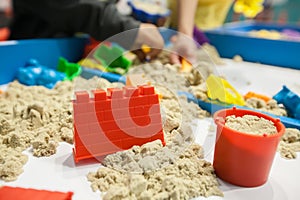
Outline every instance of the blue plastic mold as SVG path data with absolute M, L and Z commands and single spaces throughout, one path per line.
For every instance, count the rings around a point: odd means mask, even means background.
M 80 37 L 67 38 L 51 39 L 32 39 L 26 40 L 10 41 L 0 42 L 0 59 L 1 57 L 0 85 L 13 81 L 15 77 L 19 67 L 22 67 L 29 59 L 33 58 L 38 60 L 45 65 L 54 69 L 56 68 L 58 63 L 59 57 L 63 57 L 72 62 L 76 62 L 82 57 L 84 50 L 85 45 L 89 42 L 87 35 Z
M 130 6 L 132 10 L 132 14 L 134 18 L 138 19 L 140 21 L 145 22 L 152 23 L 156 24 L 159 19 L 161 18 L 168 17 L 170 14 L 170 10 L 166 8 L 166 11 L 163 13 L 152 13 L 148 12 L 145 10 L 140 9 L 132 2 L 134 1 L 128 1 L 128 5 Z M 143 1 L 139 1 L 142 3 L 143 3 Z M 138 0 L 137 2 L 139 2 Z
M 109 72 L 104 72 L 97 69 L 93 69 L 84 67 L 82 67 L 82 71 L 80 76 L 84 78 L 89 79 L 95 76 L 97 76 L 105 79 L 111 82 L 120 82 L 125 84 L 126 82 L 126 77 L 119 74 L 117 74 Z
M 215 46 L 222 57 L 227 58 L 232 58 L 236 55 L 240 55 L 245 61 L 254 62 L 289 68 L 300 69 L 300 40 L 279 40 L 267 39 L 249 36 L 249 31 L 256 30 L 275 30 L 281 32 L 287 29 L 294 30 L 300 33 L 300 27 L 295 25 L 285 25 L 267 24 L 259 23 L 252 21 L 247 21 L 243 22 L 232 23 L 226 24 L 220 28 L 205 31 L 206 36 L 209 38 L 211 44 Z
M 25 65 L 19 68 L 16 77 L 19 82 L 25 85 L 30 85 L 28 86 L 37 85 L 42 85 L 50 89 L 54 87 L 57 82 L 60 81 L 64 80 L 66 76 L 65 73 L 60 72 L 53 69 L 51 69 L 46 66 L 41 65 L 38 61 L 34 59 L 30 59 Z
M 290 89 L 285 86 L 284 85 L 281 91 L 280 91 L 275 95 L 273 97 L 278 103 L 282 103 L 286 108 L 289 114 L 293 117 L 300 120 L 300 98 L 297 94 L 293 93 Z

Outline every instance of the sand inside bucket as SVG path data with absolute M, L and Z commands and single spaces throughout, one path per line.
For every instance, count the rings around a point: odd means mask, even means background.
M 237 131 L 249 134 L 258 135 L 269 135 L 276 134 L 277 130 L 272 121 L 259 117 L 252 115 L 245 115 L 241 117 L 236 117 L 235 115 L 231 115 L 226 117 L 225 127 L 226 126 Z

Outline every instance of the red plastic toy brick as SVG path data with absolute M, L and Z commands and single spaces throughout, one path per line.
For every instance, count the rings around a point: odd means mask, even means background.
M 90 113 L 86 112 L 87 113 L 79 113 L 81 114 L 74 113 L 74 120 L 75 124 L 89 124 L 90 120 L 89 117 L 90 117 Z
M 144 116 L 148 115 L 150 107 L 150 105 L 146 105 L 144 106 L 136 106 L 134 111 L 134 115 L 137 116 Z
M 110 140 L 113 141 L 119 140 L 122 139 L 124 138 L 123 133 L 122 131 L 118 130 L 111 130 L 106 132 L 106 136 L 109 137 Z M 123 138 L 122 137 L 123 135 Z
M 127 97 L 134 97 L 139 96 L 139 88 L 128 86 L 127 85 L 124 89 L 124 96 Z
M 132 127 L 130 123 L 128 123 L 128 119 L 126 118 L 122 119 L 118 119 L 117 122 L 121 127 L 125 129 L 129 128 L 133 128 Z
M 84 138 L 85 136 L 84 141 L 86 144 L 87 142 L 89 146 L 90 145 L 96 144 L 102 141 L 100 140 L 102 139 L 100 135 L 98 134 L 100 133 L 92 133 L 94 134 L 85 135 Z
M 136 116 L 138 117 L 133 117 L 134 122 L 138 125 L 141 126 L 145 126 L 149 125 L 150 121 L 150 120 L 149 116 Z
M 74 147 L 77 157 L 81 157 L 92 156 L 90 151 L 89 146 L 75 146 L 75 149 Z
M 132 111 L 130 108 L 128 112 L 128 108 L 121 108 L 119 109 L 117 108 L 112 111 L 109 111 L 113 113 L 114 120 L 115 119 L 123 119 L 129 117 L 131 115 L 130 111 Z
M 3 186 L 4 187 L 0 187 L 0 199 L 3 200 L 55 200 L 71 200 L 72 198 L 73 192 L 65 192 L 67 193 L 53 191 L 41 190 L 26 188 Z
M 148 97 L 148 101 L 149 105 L 158 104 L 159 104 L 159 99 L 158 94 L 152 94 L 154 95 L 149 95 Z
M 139 106 L 148 105 L 148 97 L 146 96 L 137 96 L 139 97 L 134 97 L 130 98 L 129 105 L 131 107 L 135 106 Z
M 84 102 L 85 103 L 77 103 L 73 102 L 73 109 L 74 113 L 78 114 L 82 113 L 91 112 L 95 112 L 95 105 L 94 101 L 89 101 L 88 103 Z
M 128 127 L 130 128 L 126 128 L 123 130 L 127 135 L 137 137 L 137 133 L 138 135 L 136 128 L 134 127 Z
M 94 97 L 90 99 L 85 91 L 76 92 L 76 100 L 73 101 L 74 113 L 74 143 L 75 147 L 73 151 L 74 153 L 74 160 L 77 162 L 83 159 L 106 155 L 107 154 L 130 148 L 134 145 L 140 145 L 154 140 L 159 139 L 165 144 L 164 137 L 162 130 L 161 116 L 160 112 L 158 95 L 154 93 L 154 86 L 146 86 L 137 87 L 124 87 L 123 89 L 115 88 L 109 88 L 107 93 L 103 90 L 92 90 Z
M 129 139 L 123 139 L 122 142 L 122 148 L 127 149 L 128 149 L 135 145 L 139 145 L 135 143 L 137 142 L 131 138 Z M 147 142 L 142 141 L 145 143 Z
M 104 110 L 102 111 L 96 111 L 97 119 L 100 121 L 104 120 Z M 97 123 L 98 123 L 98 122 L 97 121 Z
M 161 126 L 162 118 L 161 120 L 161 115 L 159 114 L 152 114 L 151 117 L 152 115 L 151 122 L 151 123 L 155 124 L 160 123 Z
M 107 91 L 108 89 L 108 94 L 110 97 L 111 98 L 122 99 L 124 97 L 123 92 L 123 90 L 118 88 L 108 88 Z
M 119 128 L 117 124 L 116 125 L 115 121 L 111 120 L 112 121 L 106 121 L 100 122 L 100 126 L 104 132 L 114 130 L 118 130 Z
M 159 104 L 153 104 L 150 109 L 151 109 L 151 112 L 158 114 L 160 114 L 160 108 Z
M 81 136 L 85 135 L 90 134 L 90 125 L 88 124 L 76 124 L 78 125 L 74 125 L 74 132 L 78 133 L 79 131 L 81 134 Z M 77 134 L 73 137 L 76 138 L 74 137 L 79 136 Z
M 83 142 L 81 141 L 80 137 L 76 131 L 76 134 L 74 134 L 74 142 L 75 146 L 84 146 Z M 81 137 L 83 137 L 82 135 Z
M 87 112 L 95 112 L 95 104 L 94 100 L 90 100 L 89 103 L 86 104 L 86 109 L 85 107 L 86 111 Z
M 76 98 L 76 102 L 79 103 L 87 103 L 89 100 L 89 96 L 88 92 L 84 91 L 77 91 L 76 93 L 75 91 Z
M 110 121 L 114 120 L 114 118 L 113 114 L 111 110 L 104 110 L 104 120 L 106 121 Z
M 96 101 L 95 104 L 95 110 L 98 111 L 111 110 L 111 99 L 107 99 L 106 101 Z
M 73 101 L 73 109 L 74 113 L 82 113 L 86 111 L 86 104 L 84 103 L 74 103 Z
M 151 137 L 151 141 L 157 140 L 158 138 L 160 141 L 163 136 L 163 132 L 162 129 L 159 133 Z M 162 139 L 162 144 L 165 145 L 165 141 L 163 140 Z
M 116 102 L 118 103 L 113 105 L 118 105 L 115 107 L 119 108 L 123 108 L 128 109 L 129 105 L 129 98 L 124 97 L 124 99 L 120 99 Z
M 120 150 L 120 147 L 113 145 L 109 142 L 105 143 L 100 143 L 91 145 L 91 150 L 93 154 L 99 155 L 103 155 L 104 152 L 104 156 L 106 154 L 113 153 Z M 117 144 L 117 142 L 120 143 L 120 141 L 115 141 Z
M 139 88 L 141 92 L 142 95 L 150 95 L 155 94 L 155 91 L 153 86 L 149 85 L 142 85 L 144 86 L 140 86 Z
M 97 101 L 106 101 L 107 99 L 106 91 L 102 89 L 97 89 L 99 90 L 92 90 L 92 92 L 94 96 L 94 100 Z
M 98 122 L 96 123 L 90 123 L 89 126 L 89 134 L 97 133 L 101 127 L 99 123 Z

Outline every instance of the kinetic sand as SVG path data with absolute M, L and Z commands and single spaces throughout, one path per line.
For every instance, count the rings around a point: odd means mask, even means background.
M 246 105 L 247 107 L 259 110 L 270 113 L 275 115 L 282 116 L 287 116 L 287 111 L 282 107 L 281 107 L 278 105 L 276 100 L 272 99 L 267 102 L 264 101 L 264 100 L 257 98 L 253 97 L 246 100 Z
M 12 82 L 4 93 L 0 95 L 0 168 L 0 178 L 6 181 L 11 181 L 16 180 L 18 176 L 23 172 L 23 166 L 27 161 L 28 157 L 21 152 L 30 147 L 34 156 L 49 156 L 56 153 L 56 148 L 61 141 L 65 141 L 69 143 L 73 143 L 72 122 L 72 109 L 70 101 L 73 91 L 73 84 L 69 82 L 58 83 L 56 87 L 52 90 L 47 89 L 43 87 L 37 86 L 29 87 L 22 85 L 17 82 Z
M 279 144 L 278 150 L 283 158 L 290 159 L 295 159 L 297 156 L 297 152 L 300 152 L 300 132 L 298 129 L 288 128 L 287 128 Z
M 249 115 L 245 115 L 241 117 L 237 117 L 234 115 L 230 115 L 232 116 L 227 116 L 226 119 L 225 126 L 226 126 L 232 129 L 243 133 L 257 135 L 265 135 L 265 134 L 269 135 L 276 134 L 277 130 L 272 121 L 257 117 L 258 116 Z

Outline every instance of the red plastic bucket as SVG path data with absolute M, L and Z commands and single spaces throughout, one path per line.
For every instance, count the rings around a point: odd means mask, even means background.
M 262 185 L 267 181 L 276 151 L 279 142 L 285 131 L 285 127 L 279 120 L 264 114 L 250 110 L 233 108 L 229 109 L 224 109 L 219 111 L 214 114 L 214 120 L 217 125 L 217 130 L 213 165 L 218 177 L 225 181 L 235 185 L 247 187 L 253 187 Z M 230 115 L 234 115 L 237 117 L 241 117 L 245 115 L 252 115 L 272 121 L 276 127 L 278 133 L 270 135 L 265 134 L 263 135 L 255 135 L 239 132 L 225 126 L 225 118 Z

